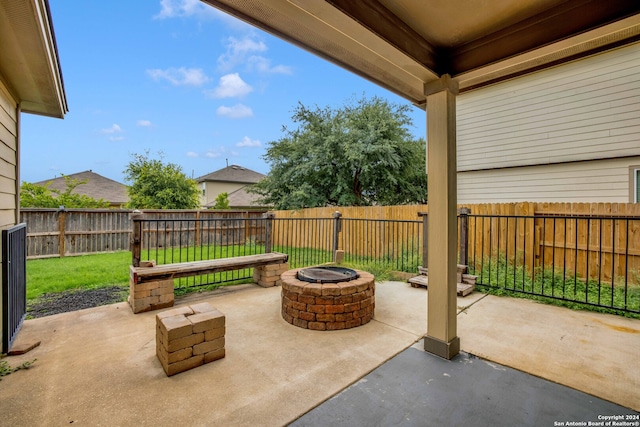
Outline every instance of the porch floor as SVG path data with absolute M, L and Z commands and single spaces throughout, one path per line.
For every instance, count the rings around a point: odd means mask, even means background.
M 377 284 L 375 319 L 363 326 L 347 330 L 322 332 L 298 328 L 285 322 L 280 315 L 280 288 L 261 288 L 255 285 L 234 286 L 210 293 L 194 294 L 176 301 L 176 306 L 207 301 L 226 315 L 226 358 L 167 378 L 155 354 L 155 312 L 133 315 L 126 302 L 26 321 L 17 342 L 41 340 L 42 344 L 27 354 L 6 359 L 12 366 L 37 358 L 33 368 L 3 377 L 0 383 L 0 424 L 15 426 L 78 424 L 91 425 L 211 426 L 220 425 L 278 426 L 283 425 L 405 425 L 478 424 L 478 410 L 499 415 L 504 425 L 573 421 L 598 421 L 593 414 L 616 415 L 640 410 L 640 321 L 611 315 L 574 311 L 519 299 L 486 296 L 477 292 L 459 299 L 458 330 L 463 352 L 452 361 L 444 361 L 422 351 L 419 343 L 426 332 L 426 291 L 397 281 Z M 526 389 L 521 384 L 539 384 Z M 387 418 L 393 413 L 407 416 Z

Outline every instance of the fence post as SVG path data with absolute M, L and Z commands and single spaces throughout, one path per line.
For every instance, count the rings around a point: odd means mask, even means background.
M 339 236 L 342 230 L 342 218 L 341 220 L 342 215 L 338 210 L 331 215 L 334 219 L 333 238 L 333 263 L 338 263 L 341 261 L 338 259 L 339 241 Z
M 65 244 L 66 246 L 66 234 L 65 236 L 66 228 L 66 212 L 64 206 L 60 206 L 58 213 L 58 226 L 59 254 L 60 258 L 65 256 L 66 249 Z
M 275 214 L 272 212 L 268 212 L 263 214 L 263 219 L 264 217 L 266 221 L 265 228 L 265 253 L 269 253 L 272 252 L 273 236 L 272 238 L 273 228 L 273 219 L 275 218 Z
M 201 245 L 201 241 L 200 234 L 201 231 L 200 210 L 195 211 L 195 239 L 194 239 L 196 247 Z
M 133 230 L 131 239 L 130 243 L 132 256 L 132 265 L 135 267 L 139 267 L 140 263 L 141 252 L 142 234 L 142 222 L 144 215 L 138 212 L 134 212 L 131 217 L 133 224 Z
M 470 209 L 464 207 L 459 210 L 460 223 L 459 228 L 459 264 L 467 266 L 468 264 L 468 216 L 470 213 Z
M 249 221 L 249 216 L 248 211 L 244 211 L 246 212 L 243 212 L 244 224 L 244 234 L 242 237 L 242 241 L 246 243 L 250 238 Z
M 428 212 L 418 212 L 418 216 L 423 218 L 423 256 L 422 267 L 426 269 L 428 266 Z

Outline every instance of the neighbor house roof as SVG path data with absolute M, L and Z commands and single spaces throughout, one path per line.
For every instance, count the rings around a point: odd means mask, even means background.
M 114 205 L 119 205 L 126 204 L 129 200 L 127 190 L 127 186 L 123 184 L 100 175 L 90 170 L 65 176 L 79 180 L 89 180 L 86 184 L 80 185 L 74 189 L 73 193 L 88 196 L 97 199 L 102 199 Z M 66 184 L 63 176 L 52 179 L 36 182 L 37 185 L 45 185 L 50 182 L 49 189 L 54 189 L 62 191 L 66 190 Z
M 214 181 L 221 182 L 230 182 L 251 184 L 256 183 L 266 176 L 265 175 L 243 167 L 238 165 L 231 165 L 224 168 L 200 177 L 195 180 L 198 182 Z
M 58 54 L 48 0 L 1 0 L 0 5 L 0 73 L 12 93 L 20 102 L 20 109 L 24 112 L 62 118 L 68 109 Z

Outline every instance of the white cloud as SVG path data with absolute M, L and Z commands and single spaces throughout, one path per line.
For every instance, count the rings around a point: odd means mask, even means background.
M 260 72 L 264 73 L 285 74 L 289 75 L 293 73 L 292 68 L 288 66 L 283 65 L 271 66 L 271 61 L 267 58 L 257 55 L 255 55 L 248 58 L 247 62 L 250 69 L 254 69 Z
M 245 64 L 248 70 L 255 70 L 262 73 L 269 73 L 292 74 L 292 68 L 284 65 L 271 66 L 271 60 L 261 55 L 256 54 L 268 51 L 267 45 L 262 41 L 257 39 L 252 35 L 248 35 L 241 39 L 230 37 L 226 40 L 226 52 L 218 57 L 218 68 L 223 71 L 228 71 L 241 64 Z
M 122 131 L 121 127 L 117 124 L 113 124 L 110 128 L 106 128 L 101 130 L 101 133 L 106 134 L 113 134 L 122 132 Z
M 217 158 L 221 156 L 222 154 L 222 153 L 211 150 L 205 153 L 205 157 L 210 158 Z
M 242 80 L 238 73 L 224 75 L 220 78 L 218 86 L 213 90 L 208 92 L 209 95 L 215 98 L 222 98 L 241 97 L 253 91 L 252 87 Z
M 191 151 L 190 151 L 186 153 L 187 157 L 195 158 L 199 157 L 199 154 L 195 152 Z
M 109 137 L 109 139 L 110 141 L 115 142 L 121 141 L 125 139 L 123 136 L 113 136 Z
M 238 147 L 259 147 L 263 144 L 258 140 L 253 140 L 247 136 L 245 136 L 242 140 L 235 145 Z
M 214 8 L 203 3 L 199 0 L 160 0 L 161 11 L 152 18 L 157 19 L 162 19 L 178 17 L 186 17 L 209 18 L 222 17 L 224 13 Z
M 175 85 L 200 86 L 209 81 L 209 79 L 203 71 L 202 69 L 196 68 L 189 68 L 182 67 L 178 68 L 169 68 L 164 70 L 158 69 L 150 69 L 146 71 L 155 81 L 166 80 Z
M 137 126 L 144 127 L 151 127 L 152 124 L 151 123 L 149 120 L 138 120 L 137 122 Z
M 251 108 L 246 106 L 242 104 L 237 104 L 231 107 L 224 106 L 220 106 L 216 111 L 217 115 L 228 117 L 234 119 L 244 118 L 253 116 L 253 112 Z
M 234 37 L 228 37 L 226 45 L 226 52 L 218 57 L 218 65 L 221 70 L 226 71 L 230 70 L 234 67 L 245 62 L 245 58 L 249 55 L 256 52 L 264 52 L 267 50 L 267 46 L 263 41 L 254 39 L 250 36 L 246 36 L 240 40 Z

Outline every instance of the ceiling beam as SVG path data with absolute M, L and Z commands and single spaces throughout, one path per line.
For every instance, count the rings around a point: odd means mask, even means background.
M 608 24 L 614 21 L 622 19 L 640 12 L 640 1 L 618 0 L 584 0 L 577 2 L 565 2 L 544 12 L 501 30 L 485 36 L 449 51 L 445 67 L 451 75 L 456 75 L 475 69 L 548 45 Z

